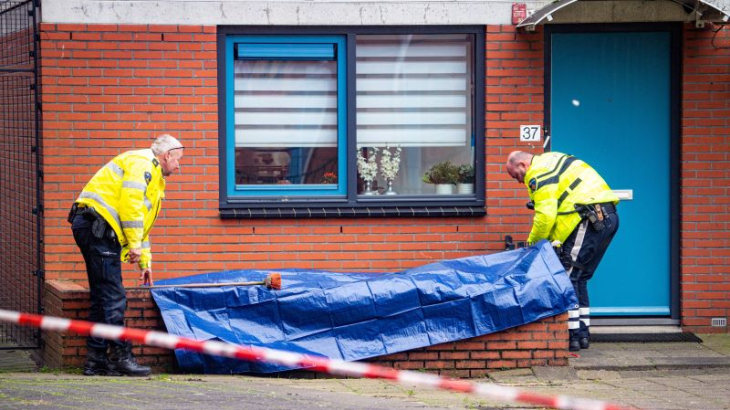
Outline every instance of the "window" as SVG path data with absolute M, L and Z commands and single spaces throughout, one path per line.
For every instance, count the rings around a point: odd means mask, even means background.
M 483 188 L 484 175 L 483 112 L 483 28 L 299 28 L 295 33 L 270 27 L 253 29 L 250 34 L 229 26 L 219 29 L 221 155 L 221 213 L 223 217 L 251 217 L 445 215 L 484 215 Z

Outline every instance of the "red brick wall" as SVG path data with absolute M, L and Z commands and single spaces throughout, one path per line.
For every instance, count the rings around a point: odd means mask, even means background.
M 215 27 L 179 26 L 57 25 L 44 23 L 41 27 L 43 79 L 46 215 L 47 278 L 60 278 L 85 283 L 85 273 L 82 260 L 73 242 L 65 216 L 70 205 L 93 173 L 113 156 L 127 149 L 147 147 L 157 134 L 165 132 L 178 136 L 187 147 L 182 162 L 182 174 L 170 177 L 163 211 L 152 233 L 155 275 L 157 279 L 233 269 L 311 268 L 350 271 L 396 271 L 440 260 L 484 253 L 491 241 L 491 249 L 499 249 L 499 234 L 486 235 L 490 230 L 483 218 L 430 218 L 287 220 L 221 220 L 218 215 L 218 136 Z M 138 276 L 127 266 L 125 276 L 127 284 L 135 282 Z
M 46 281 L 44 292 L 45 315 L 72 319 L 87 320 L 90 305 L 88 289 L 72 282 L 58 281 Z M 53 331 L 43 331 L 45 345 L 43 351 L 43 360 L 45 365 L 52 368 L 83 367 L 86 354 L 86 337 L 68 333 L 61 333 Z M 140 329 L 165 331 L 159 310 L 155 304 L 148 290 L 131 290 L 127 292 L 128 308 L 125 314 L 126 326 Z M 169 372 L 175 368 L 175 360 L 173 351 L 160 348 L 134 344 L 133 352 L 137 358 L 139 363 L 151 366 L 157 372 Z
M 187 147 L 183 164 L 183 174 L 170 180 L 164 212 L 152 239 L 156 253 L 155 268 L 158 278 L 216 269 L 215 256 L 210 254 L 216 243 L 237 240 L 242 231 L 226 232 L 228 238 L 217 241 L 212 237 L 224 233 L 217 215 L 217 110 L 215 28 L 166 26 L 66 25 L 41 24 L 41 33 L 45 165 L 47 277 L 85 282 L 84 265 L 72 238 L 64 215 L 89 178 L 112 157 L 128 149 L 148 148 L 153 138 L 166 131 L 180 137 Z
M 217 75 L 215 27 L 188 26 L 42 25 L 41 29 L 44 118 L 46 267 L 47 276 L 85 283 L 84 267 L 64 218 L 69 205 L 92 174 L 112 156 L 127 149 L 147 147 L 154 136 L 165 131 L 180 137 L 187 146 L 181 175 L 171 177 L 163 212 L 152 235 L 157 279 L 221 270 L 253 268 L 312 268 L 338 270 L 399 270 L 439 260 L 502 250 L 504 234 L 523 240 L 529 228 L 531 214 L 524 208 L 525 190 L 503 174 L 505 154 L 516 148 L 542 152 L 541 144 L 527 145 L 518 141 L 519 124 L 544 122 L 543 31 L 531 33 L 518 32 L 511 26 L 486 27 L 486 116 L 487 218 L 478 218 L 329 220 L 219 220 L 217 209 L 218 190 Z M 730 60 L 728 28 L 717 33 L 687 27 L 684 37 L 683 56 L 681 220 L 681 284 L 682 324 L 688 331 L 725 331 L 729 328 L 709 328 L 710 317 L 729 317 L 730 276 L 728 242 L 728 138 L 730 127 Z M 128 285 L 136 282 L 136 274 L 128 267 L 124 274 Z
M 534 366 L 568 366 L 568 346 L 567 313 L 566 313 L 529 324 L 496 333 L 456 342 L 443 344 L 368 360 L 372 362 L 397 369 L 422 370 L 454 377 L 485 377 L 488 372 L 503 369 L 526 368 Z
M 523 368 L 546 365 L 567 366 L 567 313 L 529 324 L 493 334 L 372 359 L 368 361 L 401 369 L 422 369 L 455 377 L 484 377 L 488 371 L 505 368 Z M 86 320 L 88 316 L 89 300 L 88 290 L 73 282 L 47 281 L 45 289 L 46 314 L 58 317 Z M 43 357 L 45 365 L 52 368 L 73 367 L 82 367 L 86 353 L 85 338 L 77 335 L 46 331 L 44 337 L 46 344 Z M 160 313 L 148 290 L 128 291 L 128 309 L 126 313 L 126 326 L 143 329 L 166 331 Z M 173 352 L 165 349 L 134 344 L 134 352 L 140 363 L 152 366 L 156 372 L 168 372 L 175 369 L 176 363 Z M 298 370 L 295 375 L 309 377 L 314 376 Z
M 543 36 L 542 29 L 532 33 L 517 30 L 512 26 L 488 26 L 486 33 L 486 153 L 487 175 L 486 180 L 487 230 L 490 241 L 487 248 L 491 251 L 504 250 L 504 235 L 512 235 L 515 241 L 525 240 L 531 226 L 532 214 L 524 205 L 528 199 L 524 186 L 511 179 L 504 170 L 507 154 L 516 149 L 539 153 L 543 152 L 542 143 L 525 143 L 519 141 L 519 125 L 524 124 L 544 124 L 544 77 Z
M 711 318 L 716 317 L 730 318 L 730 213 L 727 209 L 730 205 L 730 29 L 726 26 L 716 34 L 709 30 L 695 30 L 689 25 L 685 27 L 684 38 L 681 157 L 681 297 L 682 325 L 687 330 L 698 332 L 728 332 L 728 328 L 710 327 Z
M 311 268 L 350 271 L 395 271 L 446 259 L 503 250 L 503 233 L 524 236 L 529 229 L 529 214 L 514 217 L 514 206 L 522 207 L 523 189 L 502 175 L 504 156 L 516 143 L 519 121 L 542 122 L 542 90 L 541 35 L 516 35 L 512 28 L 487 30 L 488 75 L 488 175 L 489 218 L 432 218 L 292 220 L 221 220 L 218 216 L 218 158 L 216 58 L 215 27 L 163 26 L 72 25 L 42 24 L 41 33 L 43 79 L 46 215 L 46 270 L 48 279 L 62 279 L 86 286 L 85 269 L 65 219 L 68 208 L 92 174 L 111 157 L 127 149 L 147 147 L 155 135 L 166 131 L 180 137 L 186 147 L 181 174 L 170 178 L 164 209 L 152 234 L 156 279 L 233 269 Z M 382 358 L 384 363 L 403 368 L 426 368 L 460 376 L 483 375 L 487 369 L 549 364 L 566 365 L 566 318 L 562 315 L 530 325 L 461 343 L 443 345 Z M 46 289 L 48 313 L 69 317 L 85 317 L 88 306 L 83 290 L 52 284 Z M 83 338 L 64 339 L 49 334 L 49 364 L 81 366 L 84 353 Z M 152 308 L 134 309 L 134 304 L 149 305 L 149 296 L 132 292 L 129 319 Z M 168 366 L 164 354 L 158 363 L 144 349 L 137 352 L 145 363 Z M 127 285 L 135 284 L 138 275 L 127 266 L 124 276 Z M 156 316 L 141 323 L 142 327 L 162 327 Z

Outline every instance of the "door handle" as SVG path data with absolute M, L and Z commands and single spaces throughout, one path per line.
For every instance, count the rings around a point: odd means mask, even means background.
M 613 191 L 621 201 L 629 200 L 633 200 L 633 191 L 632 189 L 629 189 L 625 190 L 613 190 Z

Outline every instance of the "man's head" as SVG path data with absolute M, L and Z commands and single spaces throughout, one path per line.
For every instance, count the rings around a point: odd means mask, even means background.
M 163 175 L 166 177 L 171 175 L 179 170 L 179 162 L 183 155 L 183 145 L 175 138 L 168 134 L 163 134 L 156 138 L 152 144 L 151 149 L 160 163 Z
M 520 183 L 524 183 L 524 178 L 531 163 L 533 155 L 529 153 L 521 151 L 514 151 L 509 154 L 506 164 L 506 171 L 511 177 Z

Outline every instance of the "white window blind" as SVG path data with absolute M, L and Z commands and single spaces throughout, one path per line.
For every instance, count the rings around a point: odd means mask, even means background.
M 471 123 L 472 61 L 471 44 L 466 35 L 359 35 L 356 42 L 357 146 L 464 146 L 471 143 Z
M 235 147 L 333 147 L 337 145 L 337 82 L 336 61 L 332 60 L 297 61 L 281 59 L 277 60 L 236 60 L 234 64 Z

